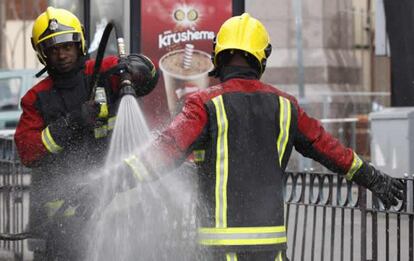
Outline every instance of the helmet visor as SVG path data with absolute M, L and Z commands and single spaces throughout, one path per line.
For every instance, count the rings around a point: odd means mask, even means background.
M 48 48 L 61 43 L 72 42 L 81 42 L 81 34 L 79 33 L 64 33 L 66 34 L 62 34 L 54 36 L 45 40 L 40 43 L 39 44 L 40 50 L 41 50 L 43 54 L 45 49 L 46 50 Z

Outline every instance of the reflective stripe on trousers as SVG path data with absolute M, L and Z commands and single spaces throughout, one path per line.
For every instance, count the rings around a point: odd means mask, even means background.
M 280 251 L 276 254 L 275 254 L 271 252 L 262 252 L 242 253 L 238 253 L 230 252 L 225 254 L 225 258 L 220 258 L 217 260 L 230 261 L 248 261 L 254 260 L 261 261 L 283 261 L 288 260 L 284 258 L 284 256 L 283 251 Z
M 240 246 L 263 245 L 272 245 L 283 244 L 287 242 L 286 233 L 286 228 L 283 226 L 274 226 L 270 227 L 239 227 L 217 228 L 198 228 L 198 241 L 200 245 L 209 246 Z

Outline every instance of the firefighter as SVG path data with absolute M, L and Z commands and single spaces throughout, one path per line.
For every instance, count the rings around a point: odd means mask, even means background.
M 397 204 L 399 199 L 403 199 L 403 184 L 378 170 L 358 156 L 351 148 L 347 148 L 324 129 L 319 121 L 307 115 L 294 97 L 270 85 L 261 82 L 260 78 L 266 68 L 266 61 L 272 50 L 267 30 L 260 21 L 246 13 L 229 19 L 222 25 L 214 42 L 213 62 L 215 67 L 212 74 L 219 78 L 221 83 L 190 95 L 186 100 L 181 112 L 174 118 L 172 122 L 143 152 L 139 152 L 129 157 L 116 168 L 128 169 L 141 182 L 152 180 L 180 165 L 192 152 L 199 169 L 199 193 L 208 213 L 199 217 L 201 226 L 198 230 L 198 242 L 200 247 L 213 251 L 212 260 L 258 260 L 262 261 L 287 260 L 285 254 L 287 246 L 286 227 L 284 221 L 283 178 L 293 147 L 302 154 L 319 162 L 332 171 L 344 176 L 349 180 L 366 187 L 382 200 L 386 208 Z
M 154 88 L 158 78 L 158 73 L 150 59 L 140 54 L 131 54 L 120 65 L 118 57 L 112 56 L 105 57 L 102 63 L 98 85 L 103 87 L 107 101 L 106 107 L 89 99 L 93 89 L 90 83 L 95 61 L 87 59 L 85 39 L 83 27 L 78 18 L 67 10 L 49 7 L 34 22 L 31 39 L 33 47 L 40 62 L 45 65 L 48 76 L 31 88 L 21 100 L 22 114 L 14 137 L 20 160 L 24 165 L 33 169 L 30 208 L 29 230 L 40 240 L 31 240 L 31 246 L 35 253 L 35 260 L 81 260 L 84 244 L 81 234 L 84 224 L 83 217 L 73 216 L 75 206 L 68 208 L 67 203 L 76 191 L 76 187 L 91 169 L 102 166 L 109 141 L 110 134 L 115 122 L 115 104 L 120 99 L 119 88 L 119 71 L 121 67 L 131 75 L 133 86 L 138 96 L 146 95 Z

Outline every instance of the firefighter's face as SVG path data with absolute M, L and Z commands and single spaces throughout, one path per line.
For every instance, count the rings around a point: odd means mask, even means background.
M 57 44 L 53 46 L 46 49 L 47 62 L 48 66 L 50 66 L 60 73 L 70 72 L 76 65 L 77 61 L 79 57 L 79 51 L 78 44 L 74 42 L 67 42 L 65 43 Z

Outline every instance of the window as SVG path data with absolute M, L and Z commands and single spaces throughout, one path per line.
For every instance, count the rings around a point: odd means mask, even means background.
M 91 0 L 91 18 L 90 33 L 91 39 L 88 52 L 90 53 L 92 57 L 96 55 L 97 50 L 104 30 L 107 23 L 113 20 L 120 26 L 124 34 L 124 39 L 127 40 L 127 35 L 129 28 L 125 28 L 125 24 L 127 21 L 127 14 L 125 14 L 125 6 L 127 1 L 123 0 L 116 2 L 116 8 L 114 8 L 114 0 Z M 106 49 L 106 54 L 117 54 L 117 49 L 115 37 L 115 29 L 113 29 L 109 40 Z
M 0 79 L 0 111 L 15 110 L 18 108 L 19 102 L 19 96 L 22 83 L 22 79 L 20 78 L 3 78 L 5 79 Z

